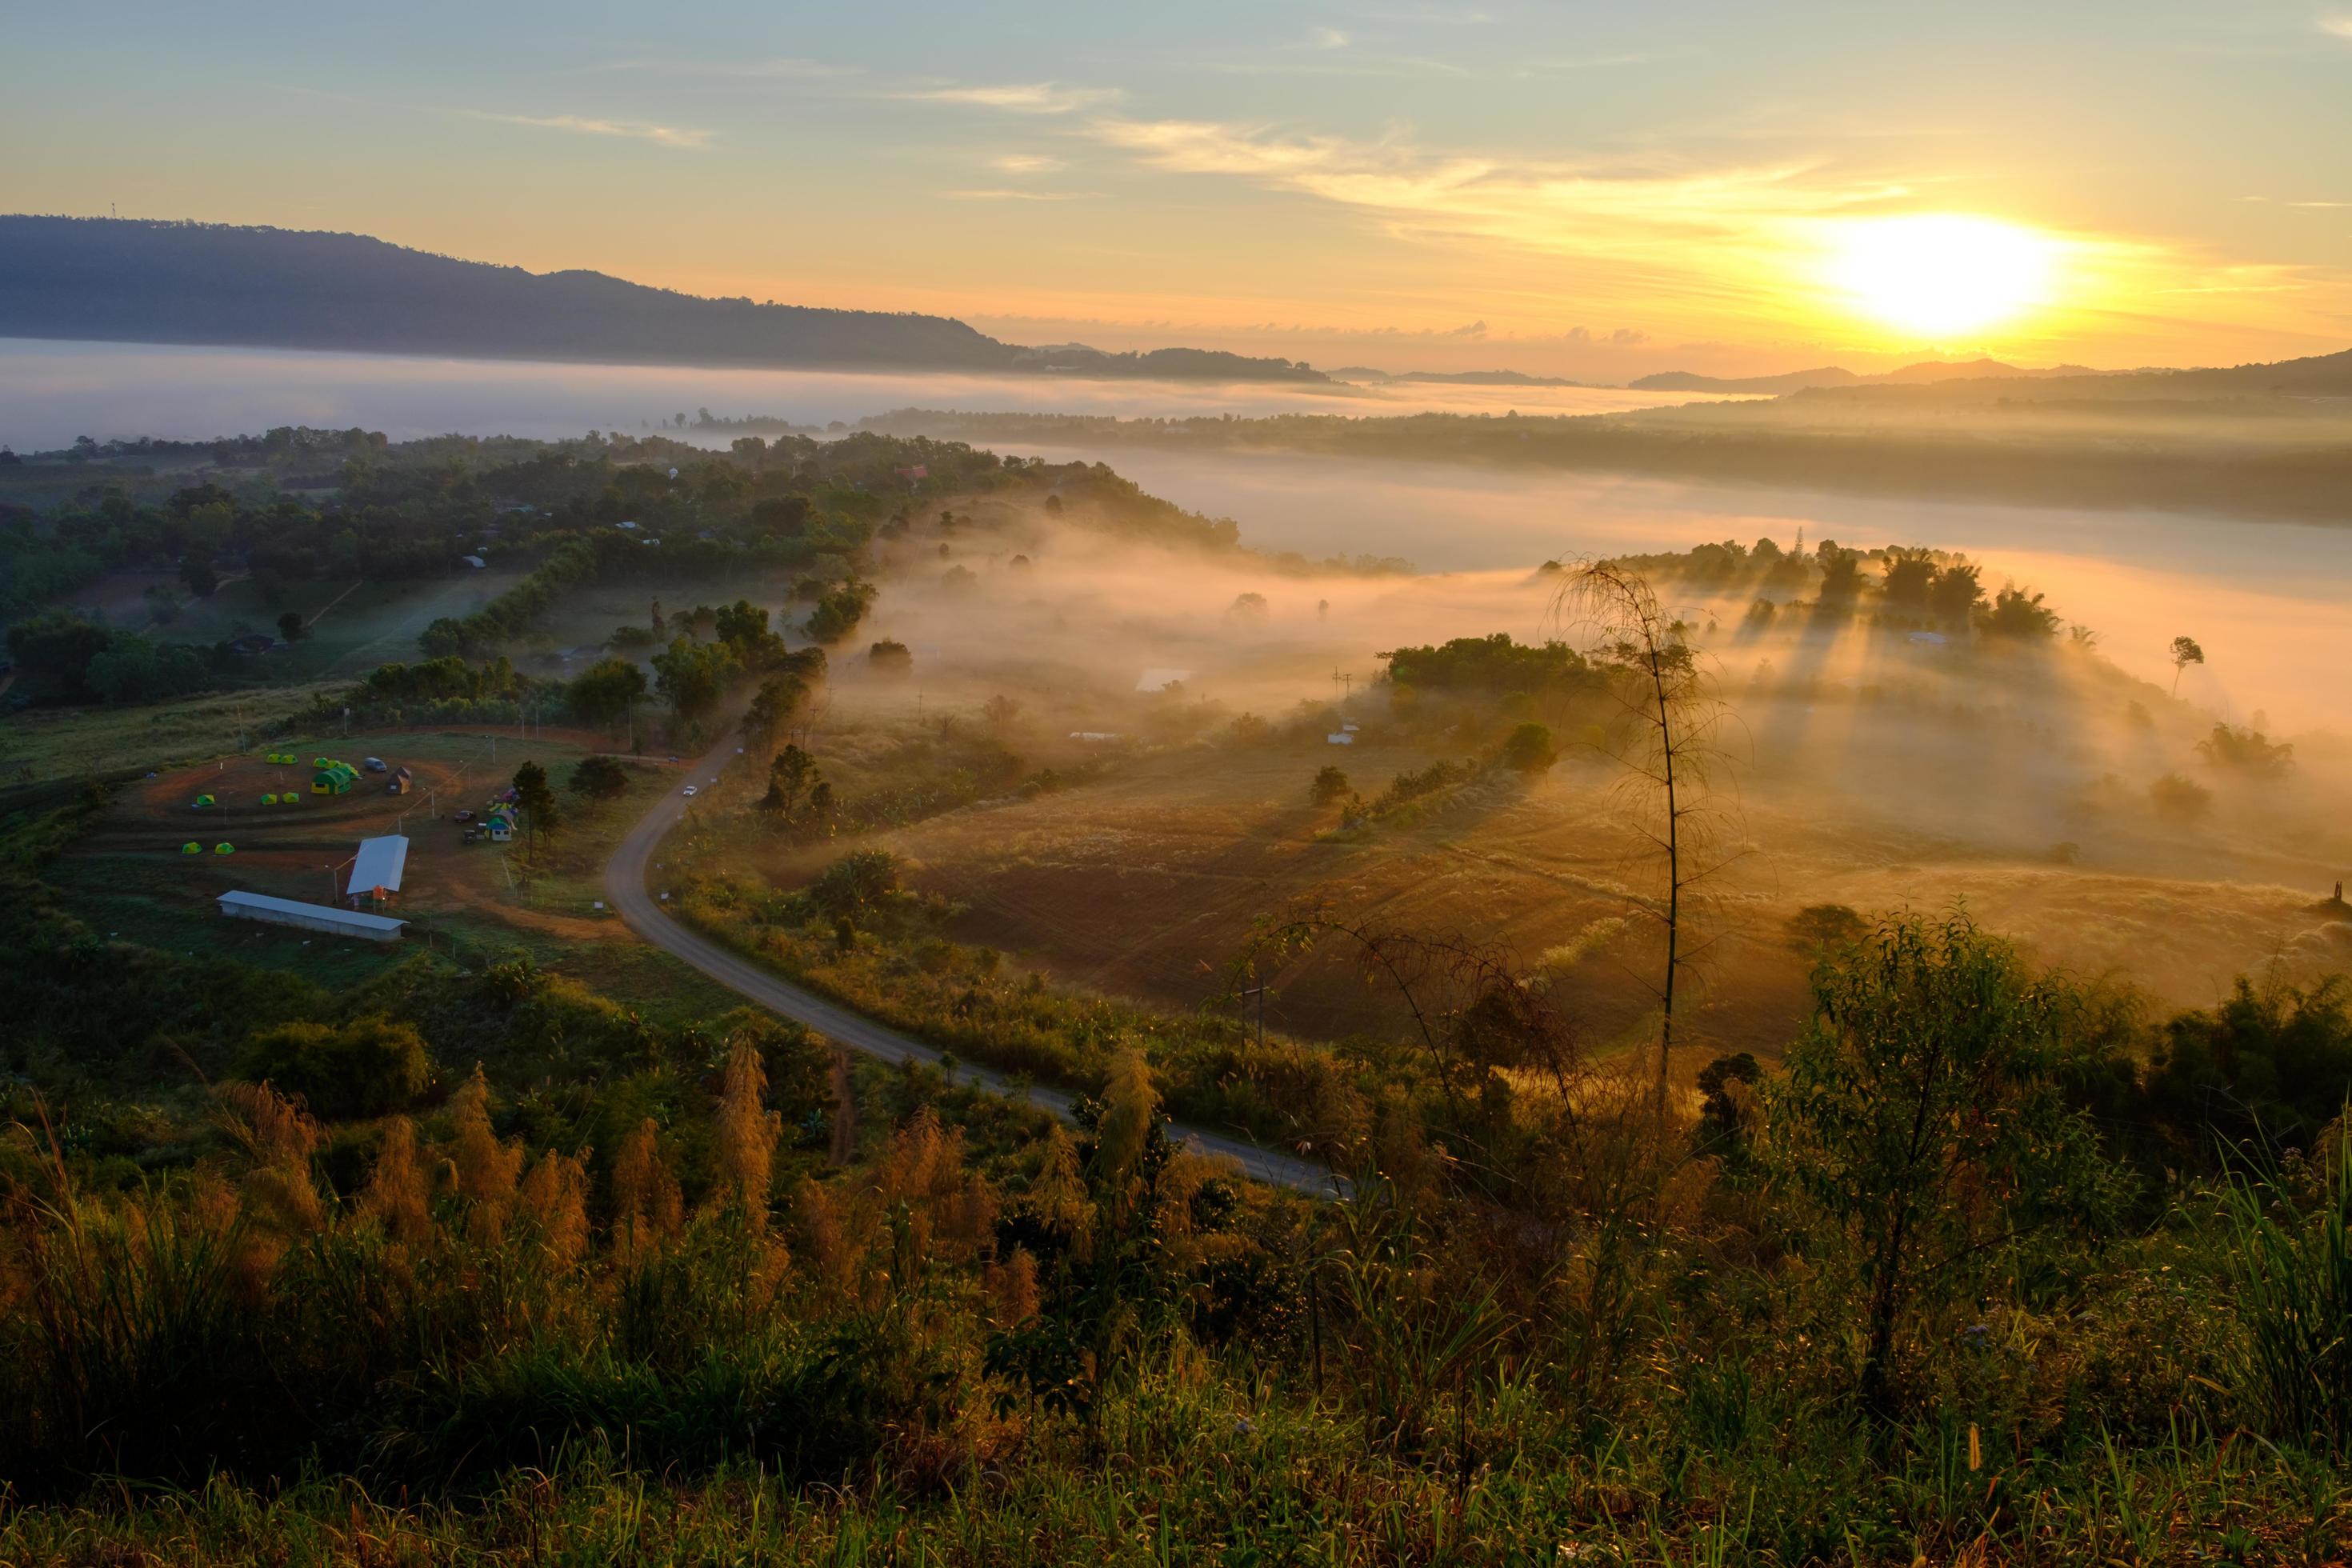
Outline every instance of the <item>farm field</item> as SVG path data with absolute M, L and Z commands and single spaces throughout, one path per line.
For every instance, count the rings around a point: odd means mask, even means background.
M 1579 1015 L 1602 1042 L 1643 1034 L 1657 962 L 1654 931 L 1623 917 L 1657 880 L 1612 773 L 1598 763 L 1566 763 L 1533 786 L 1491 777 L 1365 827 L 1336 833 L 1337 811 L 1308 805 L 1307 782 L 1335 755 L 1362 789 L 1435 759 L 1417 749 L 1370 742 L 1343 752 L 1317 745 L 1181 750 L 1136 759 L 1088 788 L 958 811 L 883 835 L 876 841 L 911 860 L 913 884 L 961 904 L 956 933 L 1064 982 L 1182 1010 L 1213 995 L 1263 916 L 1316 906 L 1383 928 L 1498 942 L 1570 985 Z M 1740 814 L 1735 858 L 1704 899 L 1700 998 L 1685 1018 L 1693 1059 L 1736 1049 L 1777 1054 L 1806 1016 L 1811 951 L 1790 924 L 1809 905 L 1937 912 L 1959 903 L 2046 961 L 2088 976 L 2119 975 L 2174 1006 L 2209 1005 L 2238 973 L 2341 964 L 2342 954 L 2315 945 L 2314 889 L 2263 879 L 2286 869 L 2253 853 L 2247 880 L 2206 880 L 2204 865 L 2148 876 L 2064 864 L 1923 832 L 1857 801 L 1807 811 L 1759 795 Z M 1273 975 L 1268 1026 L 1313 1037 L 1393 1028 L 1402 1020 L 1334 943 Z M 804 850 L 774 867 L 786 882 L 814 873 L 824 855 Z
M 677 771 L 656 763 L 632 763 L 628 795 L 591 807 L 562 789 L 572 766 L 603 739 L 572 732 L 524 740 L 513 734 L 369 731 L 343 739 L 273 742 L 266 750 L 360 761 L 372 755 L 411 771 L 415 787 L 404 796 L 385 793 L 386 775 L 363 772 L 349 795 L 323 797 L 308 793 L 309 766 L 279 767 L 249 754 L 177 768 L 125 785 L 47 877 L 74 910 L 104 932 L 173 951 L 226 952 L 336 984 L 382 971 L 423 947 L 477 960 L 519 950 L 655 1015 L 698 1016 L 728 1007 L 727 994 L 634 939 L 616 920 L 597 911 L 604 858 L 650 798 L 683 782 Z M 313 902 L 340 901 L 341 878 L 361 837 L 404 832 L 411 841 L 402 892 L 385 911 L 411 922 L 403 942 L 380 946 L 221 921 L 213 900 L 233 888 Z M 563 829 L 533 858 L 523 844 L 467 843 L 454 811 L 480 809 L 526 760 L 546 768 L 565 810 Z M 263 805 L 260 797 L 289 790 L 299 804 Z M 199 811 L 192 803 L 204 793 L 219 804 Z

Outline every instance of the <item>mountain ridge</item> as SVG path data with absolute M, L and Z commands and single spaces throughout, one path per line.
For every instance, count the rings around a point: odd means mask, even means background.
M 1008 373 L 1325 383 L 1321 374 L 1290 362 L 1183 347 L 1112 353 L 1070 345 L 1043 351 L 1001 342 L 951 317 L 776 304 L 689 295 L 577 268 L 536 274 L 520 267 L 440 256 L 362 235 L 164 220 L 0 215 L 0 336 L 719 367 L 1000 371 Z

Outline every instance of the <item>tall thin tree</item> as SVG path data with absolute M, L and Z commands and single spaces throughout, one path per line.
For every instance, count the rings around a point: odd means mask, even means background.
M 1705 947 L 1691 930 L 1699 887 L 1727 863 L 1715 852 L 1713 828 L 1727 762 L 1720 742 L 1729 712 L 1716 697 L 1700 655 L 1685 638 L 1685 623 L 1664 606 L 1642 574 L 1612 561 L 1591 561 L 1574 568 L 1554 595 L 1554 621 L 1582 633 L 1585 657 L 1594 668 L 1600 689 L 1618 708 L 1620 721 L 1601 746 L 1622 768 L 1646 820 L 1643 831 L 1662 858 L 1664 889 L 1654 913 L 1663 927 L 1664 949 L 1654 1110 L 1660 1134 L 1666 1132 L 1677 1005 L 1687 997 L 1686 975 Z

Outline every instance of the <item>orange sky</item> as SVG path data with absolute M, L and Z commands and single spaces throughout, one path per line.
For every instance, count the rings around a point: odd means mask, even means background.
M 288 8 L 284 24 L 224 28 L 184 7 L 57 8 L 15 17 L 0 75 L 0 137 L 26 153 L 0 171 L 0 207 L 331 227 L 541 270 L 579 266 L 699 292 L 954 314 L 1015 341 L 1194 344 L 1396 370 L 1504 367 L 1607 380 L 1676 366 L 1736 374 L 1836 362 L 1866 370 L 1936 353 L 2112 366 L 2276 359 L 2352 343 L 2352 13 L 2255 0 L 1906 7 L 1659 0 L 1654 5 L 1193 5 L 1173 12 L 1067 5 L 714 6 L 653 26 L 641 8 L 418 5 L 366 16 Z M 2032 247 L 2033 287 L 2004 306 L 1978 297 L 1995 261 L 1872 243 L 1874 226 L 1926 214 L 1967 216 Z M 1876 281 L 1855 284 L 1855 254 L 1875 256 Z

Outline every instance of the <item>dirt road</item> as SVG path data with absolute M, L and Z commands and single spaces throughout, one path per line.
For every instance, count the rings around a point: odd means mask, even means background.
M 646 885 L 651 856 L 664 835 L 680 819 L 688 802 L 679 791 L 687 781 L 709 778 L 708 757 L 677 769 L 677 786 L 657 800 L 614 852 L 604 872 L 607 898 L 625 923 L 639 935 L 746 998 L 846 1047 L 890 1062 L 911 1060 L 937 1066 L 942 1058 L 938 1049 L 794 984 L 758 966 L 672 918 Z M 1177 1121 L 1171 1131 L 1181 1140 L 1202 1152 L 1231 1159 L 1254 1179 L 1319 1195 L 1339 1191 L 1340 1184 L 1324 1168 L 1308 1161 L 1266 1149 L 1230 1135 Z M 1023 1096 L 1066 1121 L 1072 1114 L 1072 1096 L 1045 1086 L 1018 1090 L 1004 1076 L 959 1060 L 959 1074 L 991 1093 Z

